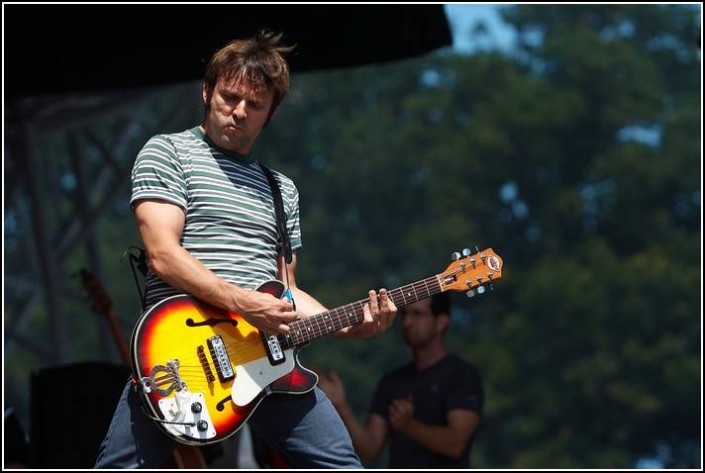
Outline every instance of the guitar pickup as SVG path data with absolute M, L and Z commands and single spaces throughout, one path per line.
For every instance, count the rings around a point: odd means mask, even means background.
M 271 364 L 274 365 L 280 364 L 286 361 L 286 358 L 276 335 L 272 334 L 268 335 L 263 332 L 260 332 L 261 337 L 265 345 L 265 349 L 268 358 Z
M 235 375 L 227 350 L 221 336 L 219 334 L 208 339 L 207 342 L 216 371 L 221 382 L 225 382 L 234 379 Z

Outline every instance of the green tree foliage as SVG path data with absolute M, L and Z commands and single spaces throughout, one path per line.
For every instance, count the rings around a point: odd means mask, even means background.
M 292 177 L 300 189 L 304 248 L 300 251 L 297 282 L 331 308 L 364 298 L 369 288 L 392 288 L 442 272 L 448 264 L 451 251 L 492 247 L 505 261 L 504 276 L 490 293 L 469 300 L 456 292 L 449 346 L 482 369 L 486 392 L 485 415 L 474 446 L 473 466 L 483 468 L 631 468 L 647 457 L 669 467 L 695 467 L 701 462 L 701 182 L 702 169 L 700 59 L 695 43 L 699 17 L 692 5 L 526 5 L 505 7 L 505 19 L 519 32 L 517 48 L 508 55 L 491 50 L 461 57 L 446 50 L 398 63 L 295 76 L 291 93 L 254 150 L 257 158 Z M 331 337 L 313 342 L 300 353 L 303 365 L 340 371 L 354 409 L 363 417 L 377 380 L 384 371 L 410 359 L 396 327 L 378 338 L 352 342 Z M 120 312 L 131 314 L 122 322 L 131 329 L 136 298 L 129 269 L 117 257 L 124 246 L 137 242 L 125 192 L 100 227 L 102 252 Z M 167 100 L 141 116 L 139 130 L 130 135 L 131 150 L 117 157 L 133 161 L 136 143 L 143 143 L 152 133 L 177 130 L 176 124 L 154 131 L 174 110 Z M 97 356 L 94 330 L 75 329 L 76 358 Z M 6 236 L 6 266 L 20 272 L 21 260 L 7 248 L 25 248 L 22 238 Z M 34 360 L 21 351 L 12 369 L 16 376 Z M 32 318 L 38 338 L 47 334 L 46 316 Z M 62 269 L 75 271 L 83 257 L 77 253 Z M 100 133 L 112 136 L 107 124 Z M 184 105 L 181 95 L 173 103 Z

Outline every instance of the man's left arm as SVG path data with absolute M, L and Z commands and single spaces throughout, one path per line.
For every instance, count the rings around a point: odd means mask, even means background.
M 369 291 L 369 302 L 364 305 L 363 309 L 364 317 L 362 323 L 339 330 L 336 334 L 347 338 L 366 338 L 381 333 L 392 325 L 397 311 L 396 307 L 385 289 L 381 289 L 378 293 L 374 290 Z M 297 262 L 297 256 L 294 252 L 291 263 L 286 264 L 282 255 L 278 256 L 278 267 L 280 280 L 291 289 L 296 308 L 296 312 L 302 316 L 308 316 L 328 311 L 328 309 L 312 296 L 297 286 L 295 273 Z
M 389 411 L 389 421 L 392 428 L 412 438 L 431 451 L 453 458 L 457 458 L 461 456 L 468 442 L 480 423 L 480 417 L 477 412 L 467 409 L 453 409 L 447 412 L 447 425 L 442 426 L 426 424 L 413 418 L 413 403 L 407 399 L 397 399 L 391 405 Z

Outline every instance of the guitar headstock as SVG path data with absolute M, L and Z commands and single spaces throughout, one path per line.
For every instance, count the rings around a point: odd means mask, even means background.
M 441 273 L 437 275 L 442 291 L 453 290 L 467 292 L 468 297 L 472 297 L 476 294 L 485 292 L 485 285 L 489 284 L 492 289 L 492 283 L 502 277 L 503 260 L 490 248 L 472 254 L 470 249 L 464 249 L 462 253 L 456 252 L 452 255 L 453 262 Z
M 112 300 L 98 279 L 93 273 L 83 267 L 80 272 L 81 281 L 90 303 L 90 307 L 93 312 L 102 315 L 109 314 L 112 309 Z

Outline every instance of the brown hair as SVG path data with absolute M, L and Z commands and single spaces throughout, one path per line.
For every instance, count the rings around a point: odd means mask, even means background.
M 218 81 L 222 77 L 228 80 L 244 81 L 248 85 L 255 87 L 263 86 L 274 91 L 274 97 L 267 121 L 268 124 L 273 113 L 281 103 L 289 89 L 289 67 L 283 55 L 293 50 L 296 47 L 279 44 L 284 34 L 263 30 L 253 38 L 233 40 L 216 52 L 209 61 L 206 67 L 204 82 L 206 94 L 205 111 L 208 112 L 213 92 Z
M 437 317 L 441 314 L 446 314 L 450 319 L 451 309 L 450 293 L 446 291 L 437 293 L 432 296 L 430 302 L 430 310 L 435 319 Z M 401 307 L 403 308 L 398 309 L 398 315 L 403 316 L 406 312 L 406 307 Z

